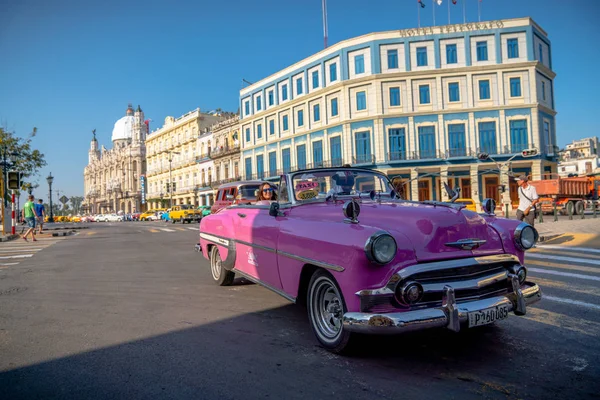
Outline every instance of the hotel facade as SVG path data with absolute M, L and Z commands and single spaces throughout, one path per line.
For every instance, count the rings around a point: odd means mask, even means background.
M 380 170 L 388 175 L 407 198 L 415 200 L 447 200 L 441 182 L 461 188 L 461 198 L 472 198 L 478 204 L 486 197 L 495 198 L 500 203 L 518 203 L 516 183 L 510 180 L 508 174 L 489 170 L 497 167 L 489 161 L 478 161 L 477 154 L 484 151 L 501 163 L 512 160 L 502 168 L 537 179 L 556 171 L 556 133 L 551 45 L 544 30 L 529 18 L 515 19 L 374 33 L 343 41 L 325 49 L 240 91 L 241 174 L 246 179 L 276 179 L 280 173 L 312 167 L 348 164 Z M 539 155 L 523 159 L 522 150 L 536 148 Z M 502 185 L 508 189 L 502 193 L 499 189 Z

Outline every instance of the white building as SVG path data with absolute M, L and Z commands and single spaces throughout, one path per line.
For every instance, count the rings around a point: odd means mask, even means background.
M 492 165 L 476 160 L 477 152 L 487 152 L 501 162 L 517 155 L 512 164 L 513 172 L 531 175 L 535 179 L 556 170 L 556 138 L 551 44 L 545 31 L 529 18 L 516 19 L 373 33 L 340 42 L 247 87 L 240 91 L 242 170 L 244 178 L 274 178 L 281 172 L 315 166 L 349 164 L 383 170 L 397 183 L 410 180 L 406 196 L 413 199 L 445 199 L 445 192 L 440 190 L 442 180 L 462 188 L 462 197 L 472 197 L 478 204 L 485 196 L 500 200 L 499 185 L 510 187 L 503 200 L 516 200 L 516 183 L 507 181 L 509 176 L 486 172 Z M 540 154 L 536 157 L 524 159 L 520 155 L 525 148 L 537 148 Z M 422 176 L 429 173 L 437 173 L 434 177 Z
M 566 177 L 575 175 L 582 176 L 587 174 L 600 172 L 600 158 L 598 155 L 599 142 L 597 137 L 591 137 L 582 139 L 576 140 L 569 144 L 559 153 L 560 159 L 558 166 L 558 172 L 561 177 Z

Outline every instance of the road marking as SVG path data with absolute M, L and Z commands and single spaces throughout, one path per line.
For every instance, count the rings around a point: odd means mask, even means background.
M 15 262 L 13 263 L 0 263 L 0 266 L 4 266 L 2 267 L 7 266 L 18 265 L 19 263 L 20 262 Z
M 167 228 L 159 228 L 160 230 L 168 232 L 175 232 L 175 230 Z
M 148 230 L 152 233 L 156 233 L 160 231 L 156 229 L 155 229 L 150 229 Z
M 544 250 L 543 252 L 539 251 L 535 251 L 527 254 L 529 255 L 542 257 L 543 256 L 549 257 L 550 256 L 554 257 L 555 256 L 570 256 L 583 259 L 596 260 L 600 260 L 600 254 L 595 254 L 579 252 L 575 252 L 571 253 L 564 251 L 550 249 L 548 250 Z
M 34 255 L 32 254 L 23 254 L 25 255 L 20 255 L 4 256 L 0 256 L 0 259 L 4 259 L 21 258 L 26 258 L 31 257 Z
M 542 260 L 548 260 L 565 261 L 570 262 L 587 264 L 600 266 L 600 260 L 587 259 L 576 257 L 570 257 L 553 255 L 529 254 L 528 253 L 527 258 Z
M 562 298 L 551 296 L 543 295 L 543 299 L 558 302 L 575 305 L 594 309 L 599 310 L 600 310 L 600 305 L 597 305 L 590 303 L 583 302 L 575 300 Z
M 545 274 L 556 275 L 562 276 L 571 277 L 587 280 L 600 281 L 600 277 L 588 275 L 579 274 L 563 272 L 548 270 L 536 268 L 528 268 L 528 271 L 541 273 Z
M 592 296 L 600 297 L 600 289 L 594 287 L 588 286 L 584 286 L 579 284 L 576 286 L 570 283 L 565 282 L 546 279 L 540 277 L 536 277 L 534 282 L 542 287 L 542 289 L 549 287 L 550 288 L 555 288 L 560 290 L 564 290 Z
M 551 268 L 563 269 L 575 271 L 587 272 L 596 273 L 600 272 L 600 270 L 596 267 L 589 267 L 574 265 L 562 264 L 547 262 L 537 261 L 531 260 L 526 262 L 526 266 L 529 267 L 530 265 L 534 267 Z
M 186 229 L 197 231 L 198 229 L 199 228 L 189 227 Z
M 536 248 L 539 250 L 546 249 L 555 249 L 567 251 L 578 251 L 585 252 L 596 253 L 600 254 L 600 249 L 581 247 L 560 246 L 558 245 L 545 245 L 541 244 Z
M 27 246 L 20 246 L 22 247 L 18 247 L 4 248 L 0 247 L 0 252 L 11 251 L 21 251 L 25 249 L 25 250 L 30 251 L 36 251 L 44 249 L 42 248 L 31 248 Z
M 532 307 L 527 307 L 527 314 L 521 318 L 529 320 L 546 325 L 554 326 L 559 328 L 568 330 L 590 336 L 594 336 L 596 337 L 600 336 L 600 323 L 590 321 L 579 318 L 570 317 L 570 316 L 540 309 Z

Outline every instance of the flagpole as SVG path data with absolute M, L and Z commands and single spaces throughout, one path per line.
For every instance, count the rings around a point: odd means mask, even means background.
M 328 47 L 328 37 L 327 16 L 327 11 L 326 0 L 322 0 L 322 4 L 323 22 L 324 45 L 324 49 Z
M 420 28 L 420 15 L 421 3 L 419 2 L 417 2 L 418 12 L 418 28 Z
M 435 20 L 435 1 L 432 1 L 432 8 L 433 22 L 433 26 L 435 26 L 436 25 Z
M 463 6 L 463 23 L 467 24 L 466 23 L 466 0 L 462 0 Z
M 448 0 L 448 23 L 450 26 L 451 22 L 450 11 L 450 6 L 451 0 Z
M 482 1 L 480 0 L 478 2 L 478 22 L 481 22 L 481 5 Z

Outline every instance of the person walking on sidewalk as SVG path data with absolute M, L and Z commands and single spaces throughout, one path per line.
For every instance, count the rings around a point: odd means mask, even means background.
M 23 217 L 27 223 L 29 228 L 23 236 L 23 240 L 28 241 L 27 237 L 31 232 L 32 240 L 37 241 L 35 237 L 35 233 L 36 219 L 37 215 L 35 209 L 34 201 L 35 199 L 33 195 L 29 195 L 28 200 L 23 207 Z
M 540 201 L 536 190 L 533 186 L 528 184 L 528 178 L 524 175 L 522 175 L 517 178 L 519 203 L 516 215 L 518 220 L 526 222 L 533 226 L 534 226 L 536 210 L 536 204 Z
M 46 215 L 45 210 L 42 199 L 38 199 L 38 203 L 34 205 L 37 216 L 37 223 L 39 226 L 39 234 L 41 234 L 43 229 L 44 220 Z

